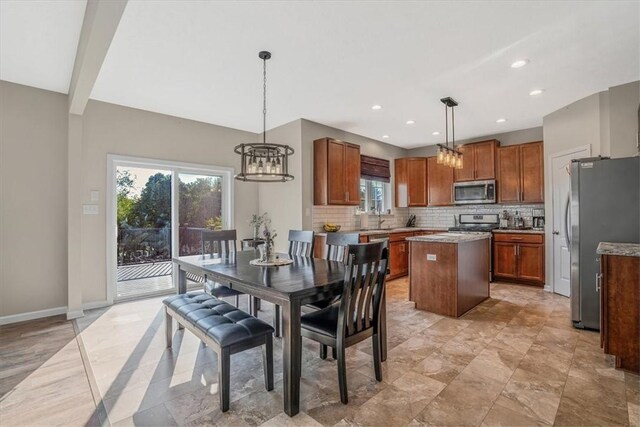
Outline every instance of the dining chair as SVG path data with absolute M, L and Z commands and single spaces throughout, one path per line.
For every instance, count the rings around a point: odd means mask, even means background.
M 313 257 L 314 241 L 314 231 L 294 230 L 290 230 L 288 236 L 289 245 L 288 254 L 291 256 Z M 275 304 L 273 314 L 273 324 L 275 331 L 275 336 L 280 337 L 280 328 L 281 320 L 280 307 Z
M 313 255 L 314 243 L 314 231 L 290 230 L 288 238 L 289 244 L 288 254 L 294 256 L 300 256 L 309 257 Z
M 223 257 L 236 254 L 237 250 L 237 235 L 236 230 L 218 230 L 216 231 L 202 230 L 202 251 L 203 255 L 208 252 L 211 257 L 217 254 L 218 256 Z M 243 293 L 218 283 L 205 280 L 205 292 L 209 293 L 217 298 L 234 297 L 235 306 L 239 307 L 239 296 Z M 206 252 L 207 244 L 209 249 Z
M 341 262 L 346 264 L 348 260 L 348 245 L 356 245 L 360 243 L 359 233 L 327 233 L 326 240 L 327 251 L 325 257 L 328 260 Z M 339 299 L 339 296 L 304 305 L 305 307 L 317 310 L 325 308 L 334 303 Z M 327 346 L 320 344 L 320 357 L 325 360 L 327 356 Z M 336 358 L 336 351 L 334 347 L 332 350 L 334 359 Z
M 376 380 L 382 382 L 381 347 L 381 305 L 384 295 L 385 282 L 388 259 L 388 252 L 383 242 L 348 245 L 348 260 L 345 271 L 343 292 L 340 300 L 326 308 L 306 314 L 301 317 L 301 336 L 318 342 L 325 347 L 329 346 L 336 349 L 337 355 L 339 389 L 342 403 L 348 404 L 345 349 L 369 338 L 372 338 L 373 350 L 373 362 Z

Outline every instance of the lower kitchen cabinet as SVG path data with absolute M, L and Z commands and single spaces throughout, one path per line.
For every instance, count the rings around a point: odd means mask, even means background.
M 606 354 L 615 355 L 615 367 L 640 374 L 640 347 L 638 338 L 640 334 L 640 258 L 631 256 L 609 255 L 602 255 L 600 261 L 600 272 L 598 276 L 598 282 L 600 289 L 601 324 L 600 326 L 601 344 Z
M 389 253 L 390 259 L 390 268 L 389 279 L 392 279 L 404 276 L 408 274 L 408 241 L 397 241 L 395 242 L 390 242 L 390 249 Z
M 493 237 L 493 275 L 496 280 L 505 280 L 542 286 L 545 281 L 544 250 L 544 235 L 540 234 L 512 233 L 495 233 Z

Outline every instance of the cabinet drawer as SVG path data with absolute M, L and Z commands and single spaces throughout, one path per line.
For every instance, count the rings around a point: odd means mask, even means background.
M 394 233 L 390 234 L 390 242 L 394 242 L 403 241 L 408 237 L 411 237 L 415 234 L 412 232 L 404 232 L 400 233 Z
M 493 237 L 494 241 L 499 242 L 524 243 L 537 243 L 542 244 L 544 237 L 542 234 L 511 233 L 494 233 Z

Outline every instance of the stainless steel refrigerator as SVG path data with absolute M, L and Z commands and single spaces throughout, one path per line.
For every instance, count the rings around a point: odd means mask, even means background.
M 575 327 L 600 330 L 600 306 L 599 293 L 596 287 L 596 276 L 599 272 L 599 258 L 595 252 L 600 242 L 640 243 L 640 157 L 614 159 L 604 158 L 593 158 L 574 160 L 571 165 L 571 184 L 570 203 L 565 216 L 570 234 L 566 237 L 569 241 L 571 270 L 570 276 L 572 321 Z

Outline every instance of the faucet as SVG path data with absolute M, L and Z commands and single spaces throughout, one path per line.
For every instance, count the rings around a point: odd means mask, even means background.
M 378 224 L 377 229 L 380 230 L 382 225 L 385 221 L 385 220 L 381 218 L 381 211 L 378 211 L 377 214 L 378 221 L 377 224 Z

